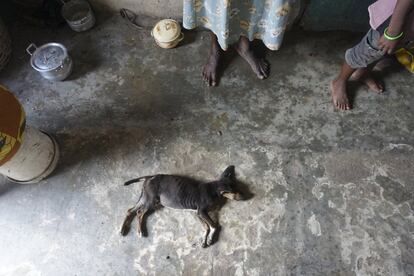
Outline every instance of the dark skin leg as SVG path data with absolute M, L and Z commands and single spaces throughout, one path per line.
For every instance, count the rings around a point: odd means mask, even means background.
M 332 96 L 334 105 L 338 108 L 344 110 L 350 109 L 349 101 L 347 97 L 346 88 L 346 84 L 347 80 L 351 77 L 355 70 L 353 69 L 345 62 L 343 66 L 340 74 L 331 84 Z M 403 28 L 405 21 L 406 16 L 411 9 L 412 9 L 414 4 L 412 0 L 399 0 L 396 5 L 387 31 L 388 35 L 395 37 L 400 34 Z M 394 51 L 398 43 L 400 42 L 399 39 L 391 40 L 387 39 L 383 34 L 378 43 L 379 49 L 385 53 L 392 54 Z
M 384 90 L 383 86 L 373 78 L 370 68 L 364 68 L 354 69 L 349 66 L 345 61 L 339 75 L 335 80 L 331 82 L 331 88 L 333 103 L 336 108 L 343 110 L 347 110 L 351 109 L 348 98 L 346 88 L 346 84 L 348 80 L 352 80 L 361 82 L 368 86 L 369 89 L 377 93 L 382 93 Z
M 211 43 L 209 56 L 206 65 L 204 66 L 203 73 L 203 78 L 205 82 L 206 82 L 208 86 L 217 86 L 218 84 L 218 68 L 222 59 L 223 51 L 218 43 L 217 37 L 214 33 L 210 32 L 211 39 Z
M 336 79 L 331 82 L 331 90 L 333 103 L 336 108 L 343 110 L 347 110 L 351 109 L 346 89 L 346 85 L 348 80 L 351 76 L 356 70 L 352 68 L 345 62 L 344 62 L 339 75 Z
M 240 36 L 240 38 L 238 42 L 235 47 L 236 50 L 240 56 L 248 62 L 252 69 L 259 79 L 264 79 L 268 77 L 270 69 L 270 66 L 268 62 L 262 58 L 260 58 L 256 57 L 252 49 L 251 42 L 244 36 Z
M 358 81 L 364 84 L 372 91 L 381 94 L 384 90 L 383 86 L 379 83 L 379 82 L 375 80 L 371 73 L 371 69 L 367 68 L 359 68 L 351 75 L 350 80 L 354 81 Z

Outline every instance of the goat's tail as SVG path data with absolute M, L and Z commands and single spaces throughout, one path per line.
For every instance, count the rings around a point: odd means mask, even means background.
M 145 180 L 154 176 L 155 175 L 147 175 L 149 176 L 145 176 L 133 179 L 128 181 L 124 183 L 124 186 L 127 186 L 133 183 L 139 182 L 143 180 Z

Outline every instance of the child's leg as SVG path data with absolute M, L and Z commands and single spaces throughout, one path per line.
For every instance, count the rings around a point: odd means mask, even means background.
M 350 80 L 354 81 L 358 81 L 364 84 L 371 90 L 377 93 L 381 93 L 385 90 L 384 89 L 381 83 L 380 83 L 376 80 L 375 79 L 372 74 L 372 70 L 374 66 L 370 66 L 369 68 L 360 68 L 358 69 L 351 75 Z
M 340 73 L 336 79 L 331 82 L 331 89 L 333 102 L 334 106 L 342 110 L 347 110 L 351 109 L 348 98 L 346 88 L 347 81 L 356 70 L 356 69 L 353 68 L 349 66 L 347 62 L 344 62 L 341 68 L 341 69 Z
M 347 110 L 351 108 L 347 94 L 346 86 L 347 82 L 353 73 L 359 69 L 362 70 L 357 73 L 364 75 L 367 73 L 367 69 L 369 65 L 381 59 L 385 55 L 378 47 L 378 42 L 381 36 L 379 32 L 371 29 L 361 41 L 361 42 L 354 47 L 346 51 L 345 60 L 340 73 L 336 79 L 331 84 L 332 97 L 334 105 L 338 108 L 343 110 Z

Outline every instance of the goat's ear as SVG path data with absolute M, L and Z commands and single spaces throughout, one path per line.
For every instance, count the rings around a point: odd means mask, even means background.
M 228 166 L 221 175 L 220 179 L 227 178 L 234 178 L 235 176 L 235 168 L 232 164 L 231 166 Z

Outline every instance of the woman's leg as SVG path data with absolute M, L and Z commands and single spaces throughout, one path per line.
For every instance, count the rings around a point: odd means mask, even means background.
M 203 77 L 208 86 L 217 86 L 218 84 L 218 69 L 222 58 L 223 52 L 223 51 L 218 43 L 216 35 L 212 32 L 210 32 L 211 39 L 211 43 L 209 56 L 206 64 L 204 67 L 203 73 Z
M 238 42 L 235 47 L 235 48 L 239 55 L 245 59 L 249 64 L 254 72 L 258 77 L 260 79 L 264 79 L 268 77 L 270 69 L 269 63 L 262 58 L 260 58 L 256 57 L 253 51 L 251 46 L 251 42 L 244 36 L 240 36 L 240 38 Z

